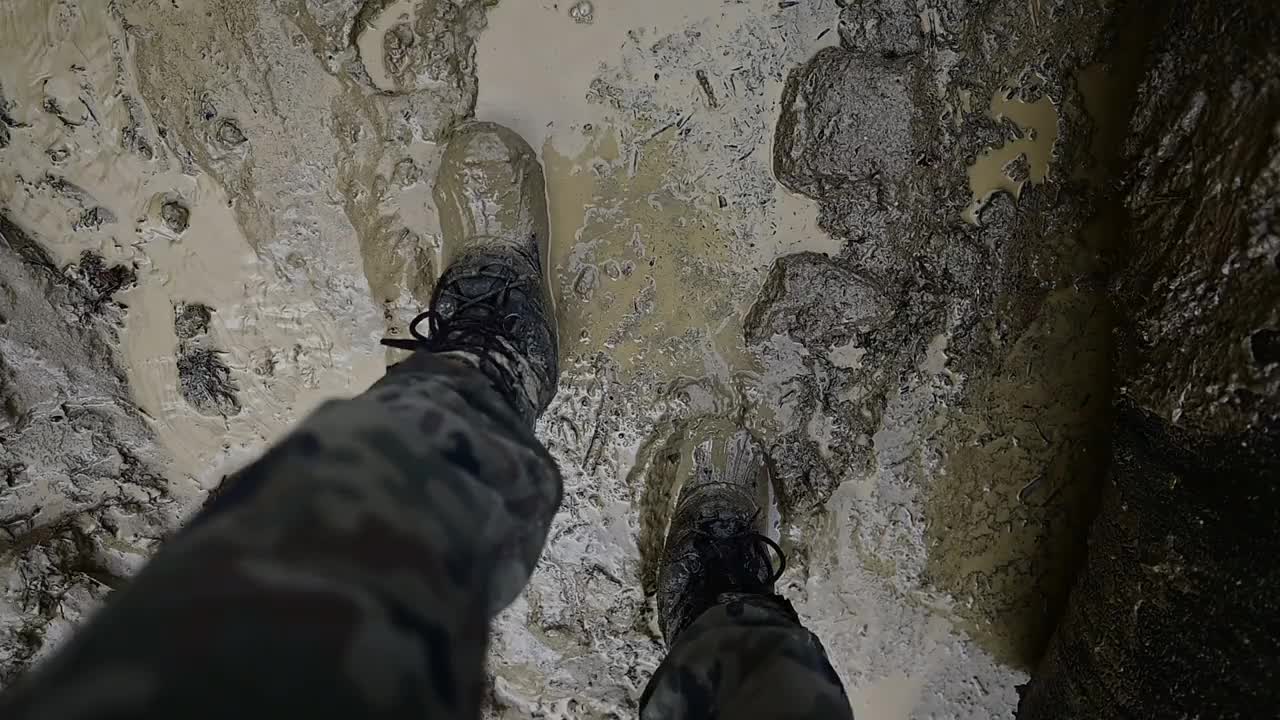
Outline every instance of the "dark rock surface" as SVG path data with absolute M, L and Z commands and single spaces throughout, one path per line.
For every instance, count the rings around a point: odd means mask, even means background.
M 1214 435 L 1280 424 L 1280 367 L 1267 338 L 1280 330 L 1280 79 L 1274 47 L 1280 15 L 1270 3 L 1234 2 L 1212 12 L 1181 3 L 1152 57 L 1127 145 L 1135 160 L 1126 202 L 1130 215 L 1129 262 L 1114 282 L 1118 302 L 1130 310 L 1123 331 L 1132 352 L 1123 357 L 1126 393 L 1133 403 L 1182 427 Z M 1216 43 L 1203 38 L 1203 27 L 1215 28 Z
M 1259 717 L 1271 715 L 1280 700 L 1276 671 L 1280 648 L 1280 575 L 1275 562 L 1280 544 L 1280 367 L 1266 360 L 1268 336 L 1280 319 L 1280 294 L 1275 257 L 1277 251 L 1280 94 L 1275 38 L 1280 35 L 1280 12 L 1272 2 L 1201 3 L 1177 2 L 1142 20 L 1155 26 L 1125 150 L 1130 164 L 1124 205 L 1130 220 L 1124 243 L 1127 252 L 1112 285 L 1120 318 L 1114 457 L 1086 560 L 1050 646 L 1020 702 L 1019 718 L 1138 717 Z
M 825 48 L 803 66 L 788 73 L 773 147 L 774 171 L 779 181 L 791 190 L 824 201 L 819 223 L 833 234 L 858 238 L 881 229 L 894 214 L 896 182 L 903 177 L 913 158 L 910 124 L 915 107 L 910 95 L 906 67 L 880 59 L 852 53 L 841 48 Z

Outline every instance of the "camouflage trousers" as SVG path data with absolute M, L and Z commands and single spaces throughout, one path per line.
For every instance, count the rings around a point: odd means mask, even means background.
M 562 495 L 560 472 L 529 426 L 481 372 L 455 359 L 419 352 L 357 398 L 327 403 L 235 479 L 231 486 L 185 528 L 60 651 L 0 697 L 0 718 L 348 717 L 379 718 L 475 718 L 480 716 L 489 621 L 520 593 L 535 565 Z M 775 598 L 729 598 L 702 615 L 679 639 L 645 692 L 643 717 L 850 717 L 848 703 L 820 645 Z

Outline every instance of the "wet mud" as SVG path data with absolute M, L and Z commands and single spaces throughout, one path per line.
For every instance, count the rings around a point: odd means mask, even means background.
M 1228 125 L 1233 105 L 1139 89 L 1135 42 L 1119 3 L 839 1 L 472 2 L 467 0 L 186 0 L 182 3 L 23 0 L 0 8 L 0 251 L 20 260 L 0 262 L 0 451 L 0 670 L 7 681 L 46 653 L 232 472 L 321 400 L 362 391 L 396 358 L 377 345 L 427 305 L 440 264 L 441 233 L 430 190 L 450 128 L 471 117 L 511 124 L 538 150 L 546 171 L 553 240 L 548 272 L 558 310 L 564 378 L 537 431 L 565 471 L 566 498 L 531 586 L 495 624 L 490 654 L 490 716 L 599 717 L 631 713 L 663 651 L 653 606 L 655 562 L 690 447 L 712 429 L 747 427 L 767 446 L 775 478 L 778 540 L 791 558 L 780 588 L 826 645 L 860 717 L 1012 717 L 1018 693 L 1062 613 L 1108 473 L 1118 386 L 1173 421 L 1211 429 L 1274 417 L 1277 323 L 1262 287 L 1278 266 L 1264 239 L 1242 249 L 1223 241 L 1197 264 L 1152 251 L 1126 266 L 1130 232 L 1163 233 L 1185 220 L 1170 194 L 1209 194 L 1238 164 L 1124 186 L 1129 117 L 1189 119 L 1170 147 L 1201 147 L 1197 119 Z M 1197 312 L 1169 315 L 1149 278 L 1173 277 L 1183 299 L 1233 328 L 1222 336 Z M 1196 228 L 1244 227 L 1246 206 L 1205 203 Z M 1172 364 L 1187 337 L 1215 349 L 1199 365 Z M 1251 167 L 1249 198 L 1263 197 L 1273 174 L 1266 164 Z M 1223 266 L 1234 289 L 1220 301 L 1206 278 Z M 1238 119 L 1231 132 L 1257 140 L 1265 119 Z

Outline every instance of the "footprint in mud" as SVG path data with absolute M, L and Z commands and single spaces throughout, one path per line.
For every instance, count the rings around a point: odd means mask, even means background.
M 461 89 L 474 96 L 476 83 L 474 69 L 470 60 L 477 28 L 482 26 L 486 3 L 481 0 L 450 2 L 431 0 L 369 0 L 357 16 L 352 40 L 369 80 L 376 89 L 389 94 L 406 94 L 432 86 L 444 85 Z
M 177 365 L 180 395 L 202 415 L 227 417 L 236 415 L 242 410 L 229 366 L 222 359 L 222 353 L 212 346 L 212 340 L 209 334 L 213 310 L 202 303 L 177 303 L 174 308 L 175 333 L 179 340 Z

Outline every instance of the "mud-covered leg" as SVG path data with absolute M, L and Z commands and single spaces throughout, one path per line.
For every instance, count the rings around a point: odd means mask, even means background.
M 479 710 L 488 620 L 520 591 L 536 560 L 561 495 L 556 467 L 526 425 L 479 371 L 423 352 L 358 398 L 325 404 L 295 432 L 242 474 L 233 488 L 158 556 L 66 649 L 0 705 L 3 717 L 231 717 L 249 711 L 282 716 L 475 717 Z
M 462 127 L 446 152 L 436 190 L 451 259 L 432 299 L 429 334 L 407 345 L 417 352 L 357 398 L 327 403 L 234 480 L 233 485 L 183 531 L 62 650 L 0 700 L 0 718 L 349 717 L 410 718 L 478 718 L 489 620 L 521 591 L 536 563 L 561 496 L 560 472 L 531 429 L 556 389 L 556 333 L 539 258 L 545 252 L 546 214 L 541 172 L 531 149 L 511 132 L 492 125 Z
M 852 718 L 849 700 L 818 638 L 802 626 L 788 602 L 777 596 L 728 594 L 681 633 L 652 679 L 643 696 L 641 717 L 645 720 L 692 718 L 735 718 L 758 719 L 805 718 L 838 720 Z
M 678 499 L 666 536 L 659 574 L 657 598 L 659 623 L 670 650 L 643 695 L 641 715 L 646 720 L 696 718 L 828 718 L 840 720 L 852 718 L 848 698 L 818 638 L 803 627 L 790 603 L 774 592 L 774 584 L 784 568 L 781 548 L 767 535 L 765 525 L 773 474 L 762 446 L 747 430 L 712 424 L 695 426 L 688 439 L 693 445 L 690 464 L 682 467 Z

